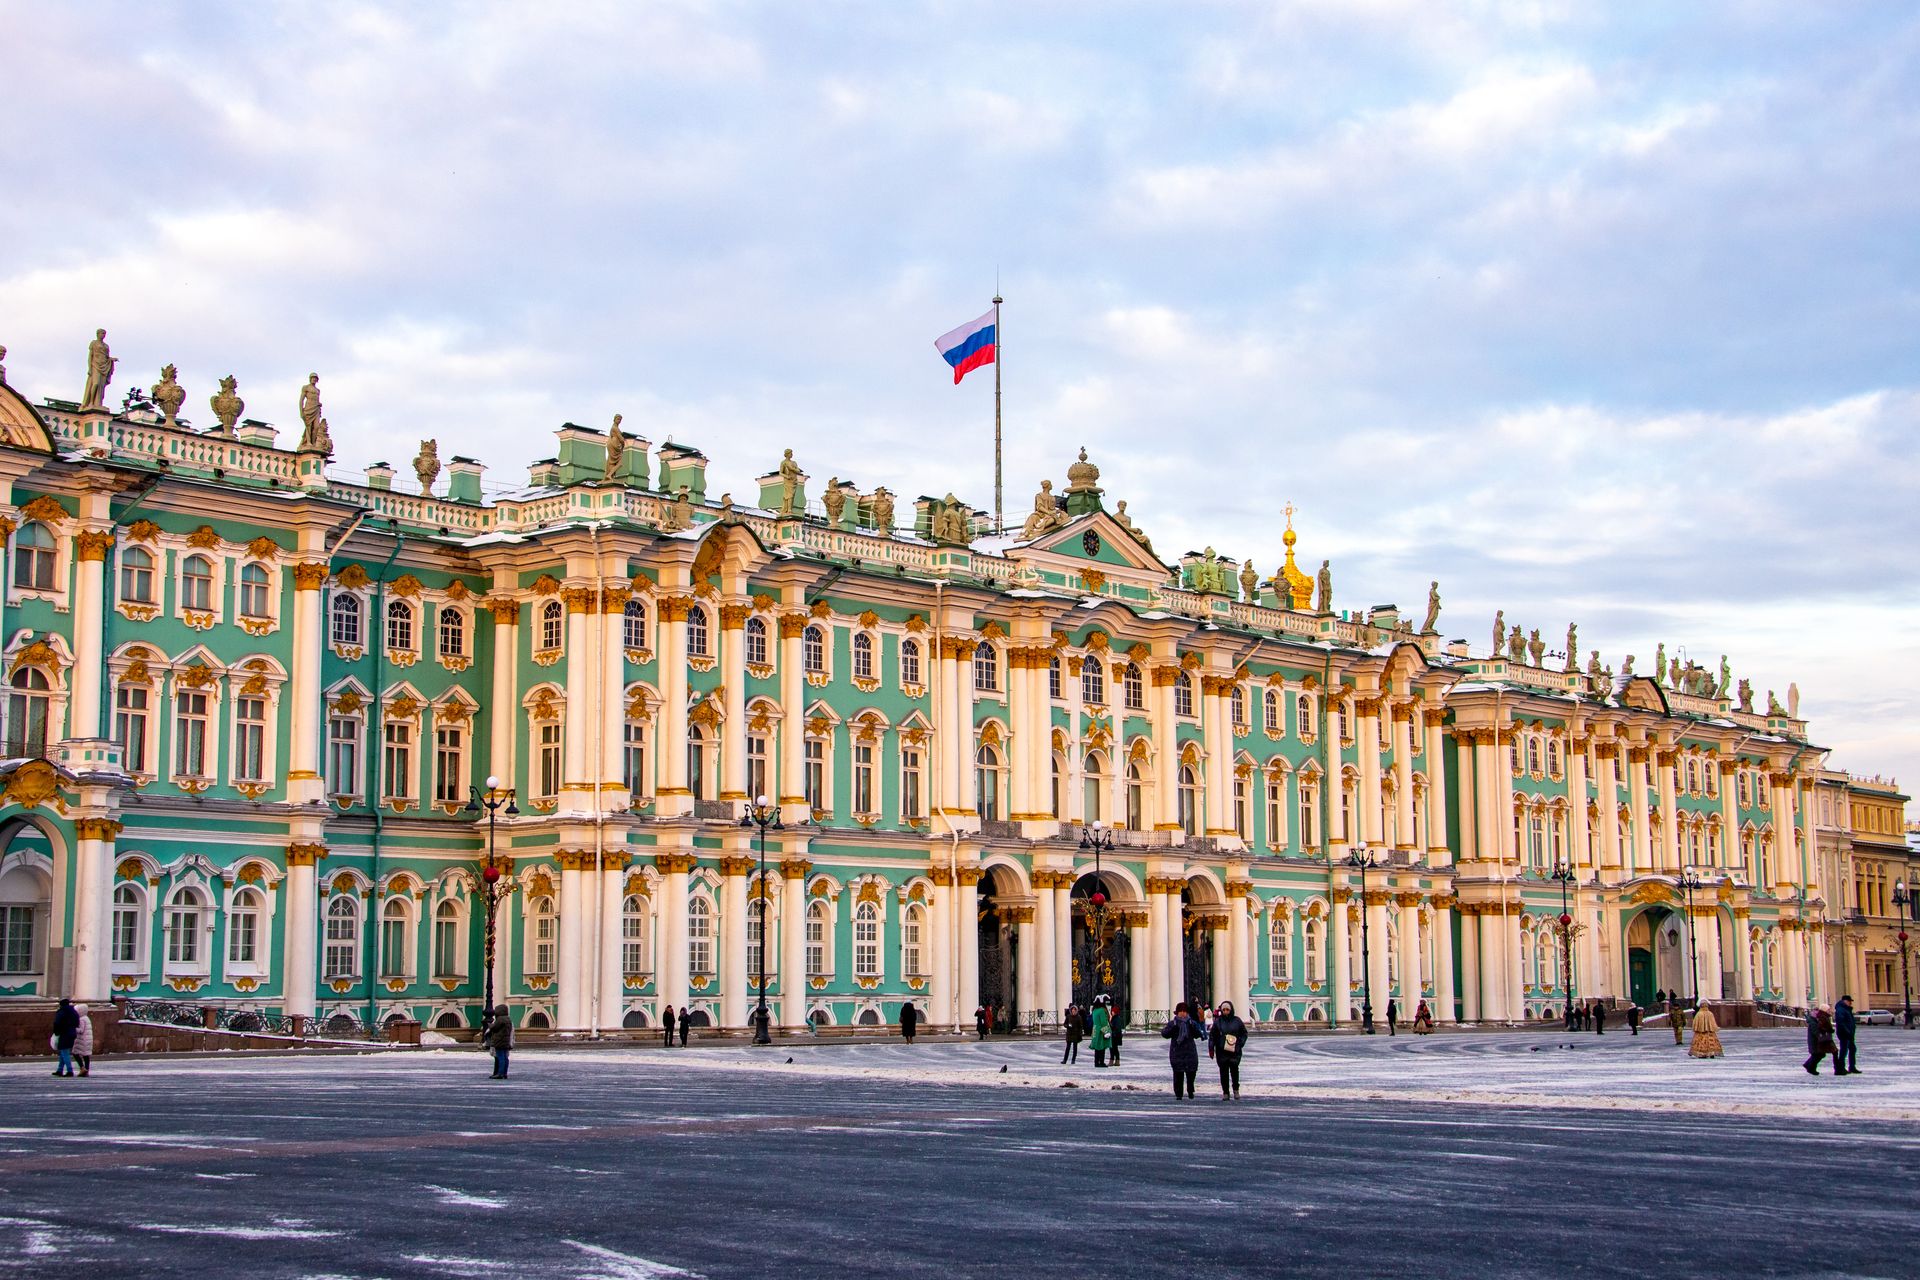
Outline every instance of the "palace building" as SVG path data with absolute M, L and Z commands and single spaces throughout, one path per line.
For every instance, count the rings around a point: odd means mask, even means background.
M 1789 704 L 1756 710 L 1722 670 L 1606 668 L 1499 626 L 1494 649 L 1443 638 L 1435 593 L 1420 624 L 1391 607 L 1334 610 L 1329 572 L 1302 573 L 1289 518 L 1282 571 L 1267 579 L 1210 551 L 1162 559 L 1083 452 L 1015 534 L 957 500 L 811 483 L 790 454 L 745 502 L 710 493 L 699 450 L 567 424 L 522 489 L 486 492 L 480 463 L 424 447 L 408 484 L 378 465 L 361 485 L 331 477 L 317 381 L 303 392 L 299 448 L 242 412 L 231 379 L 212 402 L 221 426 L 191 429 L 171 366 L 153 391 L 105 408 L 103 374 L 80 402 L 30 401 L 0 380 L 0 512 L 7 552 L 0 612 L 6 680 L 0 833 L 0 999 L 166 999 L 315 1019 L 475 1026 L 487 989 L 525 1026 L 577 1033 L 650 1026 L 667 1004 L 710 1026 L 747 1027 L 763 970 L 773 1019 L 782 1026 L 890 1024 L 908 1001 L 936 1024 L 971 1023 L 976 1006 L 1028 1027 L 1105 991 L 1138 1023 L 1186 1001 L 1229 999 L 1258 1022 L 1354 1022 L 1363 1004 L 1429 1002 L 1441 1022 L 1551 1017 L 1571 999 L 1651 1000 L 1656 989 L 1795 1005 L 1835 996 L 1862 954 L 1837 952 L 1843 886 L 1821 872 L 1810 805 L 1825 757 Z M 742 820 L 758 795 L 776 810 L 765 834 Z

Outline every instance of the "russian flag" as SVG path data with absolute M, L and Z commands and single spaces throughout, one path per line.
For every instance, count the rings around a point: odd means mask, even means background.
M 980 318 L 956 328 L 936 340 L 935 347 L 953 369 L 956 386 L 971 370 L 996 362 L 996 311 L 990 311 Z

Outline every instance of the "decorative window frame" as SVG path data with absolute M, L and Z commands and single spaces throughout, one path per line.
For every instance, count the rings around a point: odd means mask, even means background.
M 717 667 L 722 638 L 722 620 L 720 608 L 716 603 L 696 598 L 688 604 L 684 624 L 686 636 L 686 661 L 690 670 L 702 673 L 712 672 Z M 695 651 L 693 647 L 693 620 L 696 610 L 702 620 L 705 639 L 705 651 Z
M 824 687 L 832 682 L 834 667 L 834 629 L 829 617 L 810 618 L 800 635 L 801 665 L 805 684 L 815 688 Z M 820 659 L 817 667 L 809 660 L 808 651 L 812 638 L 817 633 L 819 637 Z
M 356 871 L 341 871 L 329 878 L 318 897 L 316 934 L 320 950 L 317 966 L 318 982 L 334 995 L 346 995 L 362 980 L 365 962 L 366 942 L 365 930 L 370 927 L 369 910 L 371 887 L 365 876 Z M 349 903 L 355 930 L 350 955 L 351 966 L 344 974 L 328 977 L 327 960 L 329 948 L 329 922 L 336 904 L 342 901 Z
M 411 684 L 403 683 L 388 688 L 381 702 L 378 723 L 377 746 L 381 754 L 380 783 L 383 793 L 379 798 L 380 804 L 396 814 L 432 807 L 420 783 L 432 772 L 426 767 L 427 747 L 425 734 L 427 701 Z M 393 790 L 393 779 L 385 767 L 388 726 L 402 723 L 411 729 L 410 793 L 402 796 Z
M 197 867 L 176 874 L 159 903 L 159 968 L 162 983 L 178 992 L 196 991 L 209 982 L 213 972 L 213 945 L 219 930 L 222 896 L 204 873 Z M 195 958 L 190 961 L 173 961 L 170 957 L 171 917 L 181 899 L 190 893 L 198 897 L 203 917 L 196 926 Z
M 474 727 L 479 705 L 465 689 L 456 687 L 442 694 L 439 700 L 431 705 L 431 747 L 427 746 L 428 730 L 422 727 L 423 774 L 429 785 L 422 788 L 421 801 L 423 807 L 431 806 L 452 817 L 463 811 L 466 801 L 441 801 L 437 795 L 439 748 L 438 734 L 441 727 L 458 725 L 464 732 L 459 774 L 454 787 L 455 796 L 467 796 L 473 784 L 476 737 Z
M 326 645 L 342 661 L 357 662 L 365 656 L 370 637 L 368 628 L 373 625 L 384 625 L 384 619 L 372 619 L 371 594 L 367 588 L 368 580 L 364 570 L 359 565 L 348 565 L 343 568 L 325 594 L 323 621 Z M 335 602 L 344 596 L 357 599 L 360 618 L 360 644 L 346 644 L 335 641 Z
M 226 619 L 226 596 L 232 574 L 228 557 L 223 553 L 221 541 L 208 525 L 187 535 L 174 552 L 169 577 L 173 594 L 171 615 L 191 630 L 207 631 Z M 210 610 L 189 608 L 185 601 L 185 572 L 189 561 L 196 557 L 204 558 L 211 567 Z
M 769 679 L 775 674 L 775 655 L 778 650 L 777 625 L 772 615 L 757 609 L 743 621 L 741 640 L 744 663 L 749 676 L 759 679 Z M 749 642 L 749 635 L 759 633 L 761 656 L 756 660 Z
M 852 683 L 863 693 L 877 692 L 881 684 L 880 673 L 882 666 L 884 647 L 880 632 L 870 626 L 864 626 L 852 632 L 849 638 L 849 670 Z M 864 646 L 866 656 L 866 674 L 861 674 L 860 657 Z
M 109 896 L 109 964 L 113 988 L 117 991 L 131 990 L 151 977 L 156 923 L 155 892 L 160 883 L 160 870 L 150 857 L 139 853 L 122 854 L 116 864 L 114 881 Z M 135 891 L 138 903 L 138 917 L 135 933 L 135 954 L 131 961 L 113 961 L 113 914 L 119 909 L 113 898 L 123 886 Z
M 541 813 L 553 812 L 557 807 L 560 791 L 565 785 L 565 727 L 568 708 L 564 690 L 548 681 L 535 686 L 523 696 L 521 706 L 527 717 L 526 788 L 527 806 Z M 542 745 L 538 729 L 549 724 L 558 724 L 561 741 L 561 760 L 555 790 L 550 796 L 539 791 Z
M 168 781 L 188 794 L 199 795 L 210 789 L 224 774 L 223 729 L 227 724 L 229 698 L 226 689 L 229 673 L 204 647 L 197 646 L 173 661 L 163 700 L 168 715 L 163 749 Z M 183 690 L 204 691 L 208 697 L 204 770 L 199 774 L 184 774 L 177 770 L 181 714 L 181 694 Z
M 621 605 L 619 619 L 621 644 L 625 661 L 634 664 L 644 664 L 653 661 L 655 646 L 653 642 L 654 628 L 657 622 L 656 612 L 651 602 L 640 591 L 633 591 Z M 633 637 L 628 634 L 630 616 L 637 610 L 639 619 L 638 636 L 642 643 L 636 646 L 629 642 Z
M 78 519 L 50 494 L 42 494 L 16 510 L 0 514 L 0 530 L 4 530 L 5 565 L 0 572 L 4 572 L 7 598 L 12 604 L 29 599 L 50 602 L 58 612 L 70 609 L 69 585 L 73 576 L 76 537 L 64 531 L 63 526 Z M 52 588 L 22 587 L 14 585 L 17 534 L 29 524 L 38 524 L 46 528 L 53 538 Z
M 148 521 L 137 521 L 131 526 L 119 530 L 116 542 L 114 570 L 111 585 L 115 611 L 130 621 L 145 623 L 158 617 L 163 606 L 168 578 L 166 551 L 157 545 L 158 528 Z M 124 594 L 122 586 L 126 554 L 134 550 L 142 551 L 150 560 L 151 594 L 147 601 L 133 601 Z
M 530 612 L 528 639 L 532 660 L 537 666 L 548 667 L 555 665 L 565 653 L 567 627 L 566 604 L 556 596 L 548 596 L 541 599 Z M 558 617 L 558 643 L 549 645 L 547 635 L 549 620 Z
M 342 809 L 365 802 L 367 751 L 369 747 L 368 690 L 355 678 L 349 677 L 338 682 L 323 693 L 320 730 L 322 749 L 320 768 L 324 785 L 332 782 L 333 747 L 332 722 L 335 718 L 352 720 L 356 727 L 356 764 L 351 791 L 329 790 L 329 798 Z
M 4 649 L 4 681 L 0 681 L 0 696 L 11 695 L 11 679 L 22 670 L 31 669 L 40 672 L 46 679 L 48 687 L 45 692 L 48 703 L 47 748 L 50 753 L 55 744 L 68 736 L 67 713 L 71 692 L 68 675 L 73 665 L 73 654 L 66 638 L 58 633 L 39 635 L 23 628 Z
M 278 751 L 283 734 L 279 731 L 281 696 L 289 676 L 276 660 L 262 655 L 243 659 L 230 674 L 239 683 L 226 700 L 225 716 L 228 748 L 223 762 L 230 786 L 250 800 L 260 800 L 272 791 L 280 778 Z M 243 781 L 237 774 L 239 756 L 239 705 L 241 697 L 261 697 L 265 702 L 265 729 L 263 741 L 261 778 Z
M 227 925 L 223 933 L 222 975 L 242 993 L 252 993 L 273 977 L 275 925 L 279 904 L 278 888 L 285 876 L 264 859 L 251 856 L 226 869 L 221 878 L 224 882 L 222 908 Z M 250 892 L 259 894 L 261 901 L 256 923 L 254 959 L 249 962 L 232 960 L 232 935 L 241 897 Z

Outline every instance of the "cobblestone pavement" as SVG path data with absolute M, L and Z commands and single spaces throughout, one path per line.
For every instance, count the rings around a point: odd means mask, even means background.
M 1667 1038 L 1561 1051 L 1536 1035 L 1256 1041 L 1243 1102 L 1175 1102 L 1162 1091 L 1163 1047 L 1139 1038 L 1118 1071 L 1057 1075 L 1058 1048 L 1023 1042 L 688 1050 L 517 1053 L 512 1080 L 495 1084 L 474 1051 L 349 1058 L 102 1059 L 90 1080 L 51 1080 L 42 1062 L 0 1064 L 0 1274 L 339 1276 L 924 1276 L 1406 1275 L 1911 1274 L 1911 1207 L 1920 1188 L 1920 1123 L 1791 1113 L 1790 1086 L 1821 1100 L 1911 1074 L 1910 1042 L 1875 1045 L 1858 1080 L 1807 1079 L 1795 1063 L 1775 1069 L 1792 1037 L 1728 1035 L 1729 1059 L 1685 1066 Z M 1659 1079 L 1690 1068 L 1763 1095 L 1754 1114 L 1705 1109 L 1713 1091 L 1684 1076 L 1694 1109 L 1666 1108 L 1640 1084 L 1613 1089 L 1638 1105 L 1580 1105 L 1592 1078 Z M 1494 1075 L 1529 1106 L 1431 1100 Z M 1286 1089 L 1365 1089 L 1359 1096 L 1303 1097 Z M 1573 1095 L 1563 1104 L 1537 1095 L 1558 1081 Z

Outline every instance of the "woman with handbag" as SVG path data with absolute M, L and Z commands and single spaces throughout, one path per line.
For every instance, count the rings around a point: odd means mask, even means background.
M 1237 1100 L 1240 1094 L 1240 1064 L 1248 1033 L 1245 1023 L 1236 1015 L 1231 1001 L 1219 1004 L 1209 1035 L 1209 1056 L 1215 1059 L 1219 1069 L 1223 1100 Z
M 1204 1028 L 1190 1016 L 1188 1005 L 1183 1001 L 1177 1004 L 1172 1017 L 1163 1027 L 1162 1036 L 1169 1041 L 1169 1057 L 1173 1075 L 1174 1095 L 1176 1099 L 1193 1099 L 1198 1066 L 1198 1043 L 1205 1035 Z

